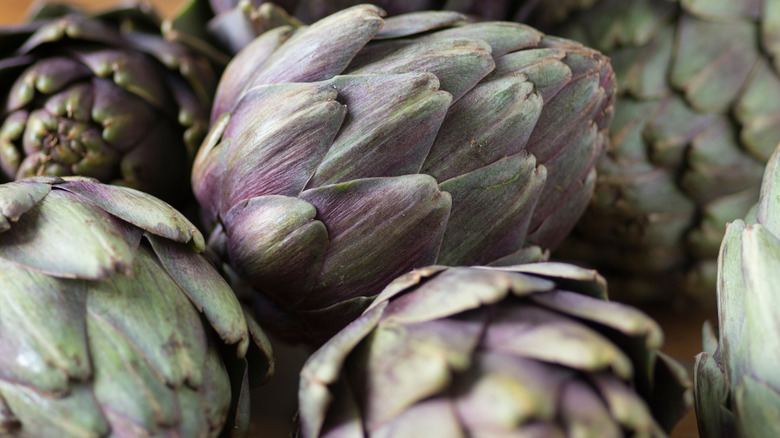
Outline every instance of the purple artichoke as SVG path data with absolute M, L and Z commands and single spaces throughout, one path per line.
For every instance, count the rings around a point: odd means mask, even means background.
M 304 28 L 279 27 L 259 37 L 232 61 L 221 79 L 212 113 L 213 128 L 195 161 L 192 183 L 206 222 L 217 225 L 211 239 L 214 248 L 256 294 L 261 319 L 281 337 L 318 344 L 362 312 L 372 297 L 397 275 L 428 264 L 504 264 L 540 258 L 540 250 L 556 246 L 572 228 L 590 198 L 595 179 L 594 166 L 603 149 L 615 84 L 607 58 L 572 41 L 548 37 L 526 26 L 504 22 L 467 24 L 461 14 L 450 12 L 415 13 L 382 20 L 382 9 L 368 5 L 351 8 Z

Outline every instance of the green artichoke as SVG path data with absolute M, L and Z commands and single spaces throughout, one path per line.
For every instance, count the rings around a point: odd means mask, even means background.
M 708 323 L 703 328 L 703 352 L 697 355 L 694 369 L 696 412 L 701 437 L 765 437 L 776 436 L 780 427 L 780 376 L 778 369 L 780 350 L 776 337 L 780 330 L 780 205 L 780 148 L 769 160 L 761 189 L 759 204 L 745 220 L 736 220 L 728 226 L 719 254 L 717 290 L 719 337 Z
M 656 322 L 633 307 L 606 300 L 606 282 L 594 271 L 559 263 L 537 263 L 500 268 L 432 266 L 411 272 L 392 282 L 363 314 L 310 356 L 301 372 L 299 395 L 300 432 L 303 438 L 424 437 L 662 437 L 691 406 L 690 380 L 682 366 L 659 351 L 664 336 Z
M 687 290 L 691 296 L 714 297 L 717 253 L 727 222 L 743 216 L 756 200 L 764 166 L 780 139 L 780 57 L 780 8 L 772 1 L 733 1 L 723 2 L 648 0 L 601 0 L 588 10 L 574 15 L 559 32 L 605 52 L 612 60 L 619 87 L 615 118 L 610 129 L 611 147 L 598 167 L 599 178 L 593 199 L 575 235 L 557 256 L 599 268 L 610 280 L 613 292 L 622 288 L 634 299 L 648 293 L 653 298 L 669 299 L 669 293 Z
M 29 23 L 0 29 L 0 182 L 41 175 L 77 175 L 93 177 L 107 183 L 116 183 L 152 193 L 178 206 L 191 196 L 188 182 L 192 160 L 208 129 L 208 112 L 216 83 L 216 73 L 207 59 L 182 45 L 164 40 L 160 32 L 160 21 L 147 5 L 118 9 L 91 16 L 67 6 L 49 4 L 38 10 Z
M 236 53 L 260 34 L 280 25 L 312 23 L 348 7 L 359 5 L 365 2 L 356 0 L 279 0 L 272 2 L 261 0 L 189 0 L 181 9 L 175 18 L 167 23 L 168 27 L 207 41 L 213 41 L 229 53 Z M 441 9 L 465 13 L 476 19 L 499 20 L 510 20 L 540 26 L 547 26 L 562 21 L 570 12 L 591 6 L 597 0 L 487 0 L 473 1 L 451 0 L 444 1 L 422 0 L 375 0 L 373 4 L 383 9 L 391 16 L 412 12 Z
M 216 224 L 210 244 L 234 270 L 237 277 L 256 292 L 258 313 L 269 329 L 289 341 L 321 343 L 358 315 L 389 281 L 409 270 L 433 264 L 506 264 L 539 259 L 542 253 L 532 245 L 550 249 L 563 239 L 585 208 L 595 180 L 593 168 L 602 151 L 615 85 L 607 58 L 574 42 L 545 36 L 527 26 L 503 22 L 469 24 L 456 12 L 415 13 L 382 20 L 382 9 L 367 5 L 350 8 L 304 28 L 279 27 L 262 35 L 233 59 L 220 81 L 212 112 L 213 128 L 196 157 L 192 179 L 194 191 L 203 211 L 204 222 Z
M 0 185 L 0 403 L 0 436 L 25 438 L 44 437 L 165 436 L 192 437 L 243 436 L 248 431 L 248 385 L 261 381 L 273 372 L 270 345 L 257 324 L 239 304 L 230 287 L 199 252 L 204 249 L 204 238 L 184 217 L 167 204 L 135 189 L 101 184 L 84 178 L 39 177 Z

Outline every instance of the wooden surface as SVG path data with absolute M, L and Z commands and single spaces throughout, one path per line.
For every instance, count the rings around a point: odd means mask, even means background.
M 252 436 L 261 436 L 265 438 L 286 438 L 289 427 L 288 420 L 292 418 L 295 409 L 289 405 L 295 401 L 295 394 L 285 391 L 287 385 L 294 385 L 296 381 L 296 370 L 305 356 L 299 349 L 281 347 L 277 365 L 277 376 L 269 385 L 253 392 L 253 404 L 255 412 L 267 414 L 252 423 Z M 714 313 L 696 310 L 681 311 L 668 309 L 648 309 L 649 313 L 659 321 L 665 331 L 666 341 L 664 351 L 683 363 L 692 375 L 694 357 L 701 349 L 701 327 L 704 320 L 708 318 L 716 322 Z M 27 10 L 34 0 L 0 0 L 0 25 L 23 21 Z M 699 436 L 696 427 L 695 418 L 691 411 L 677 426 L 671 435 L 672 438 L 695 438 Z M 161 16 L 166 17 L 171 16 L 184 0 L 147 0 L 157 8 Z M 68 0 L 68 3 L 90 9 L 97 10 L 116 4 L 117 0 Z

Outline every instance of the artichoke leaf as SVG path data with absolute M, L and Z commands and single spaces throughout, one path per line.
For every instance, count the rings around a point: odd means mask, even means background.
M 439 188 L 452 196 L 452 210 L 437 263 L 453 266 L 485 264 L 514 252 L 525 239 L 530 221 L 547 177 L 546 167 L 537 165 L 534 157 L 523 152 L 517 155 L 508 157 L 469 173 L 442 182 Z
M 0 233 L 0 258 L 23 265 L 36 271 L 63 278 L 106 279 L 118 272 L 129 276 L 133 271 L 133 259 L 140 240 L 140 231 L 123 223 L 94 204 L 73 200 L 78 196 L 62 190 L 54 190 L 17 221 L 12 232 Z
M 348 66 L 345 74 L 400 73 L 412 71 L 429 72 L 437 76 L 441 85 L 441 89 L 450 93 L 454 103 L 496 67 L 491 54 L 491 46 L 485 41 L 480 39 L 458 38 L 446 38 L 448 39 L 418 40 L 396 40 L 378 41 L 363 49 Z
M 300 430 L 303 436 L 317 436 L 325 421 L 328 408 L 333 398 L 328 387 L 340 379 L 341 369 L 348 356 L 352 351 L 377 325 L 387 304 L 383 303 L 366 311 L 362 316 L 349 324 L 313 353 L 307 360 L 305 365 L 300 374 L 299 391 Z
M 91 438 L 101 436 L 107 436 L 110 432 L 110 426 L 89 386 L 85 384 L 78 383 L 74 384 L 68 396 L 55 398 L 45 396 L 31 388 L 23 385 L 16 385 L 7 381 L 0 379 L 0 399 L 5 399 L 10 410 L 26 421 L 23 425 L 24 436 L 33 436 L 37 437 L 54 436 L 65 438 Z M 3 424 L 0 419 L 0 432 L 5 432 L 2 428 Z
M 87 308 L 90 313 L 110 325 L 132 344 L 168 385 L 174 387 L 186 384 L 192 387 L 198 387 L 202 379 L 202 365 L 206 352 L 206 335 L 201 316 L 182 290 L 158 262 L 153 250 L 144 245 L 139 248 L 135 262 L 133 279 L 117 275 L 106 281 L 94 284 L 94 289 L 87 297 Z
M 467 17 L 461 13 L 443 10 L 439 11 L 411 12 L 392 16 L 384 19 L 384 25 L 375 36 L 373 40 L 391 39 L 396 38 L 405 37 L 429 31 L 462 23 L 467 21 Z
M 272 195 L 297 196 L 303 189 L 330 146 L 341 126 L 346 113 L 346 107 L 336 100 L 337 91 L 326 84 L 294 84 L 267 85 L 255 88 L 245 96 L 231 115 L 230 122 L 223 135 L 223 139 L 230 139 L 229 150 L 225 158 L 225 165 L 230 171 L 223 174 L 221 184 L 220 210 L 224 213 L 240 202 L 257 196 Z
M 697 423 L 701 432 L 705 436 L 734 436 L 735 429 L 733 414 L 729 412 L 726 405 L 729 394 L 729 384 L 724 371 L 710 354 L 706 352 L 701 352 L 696 357 L 694 368 L 695 398 Z
M 87 290 L 85 282 L 81 280 L 63 280 L 35 272 L 15 264 L 0 260 L 0 284 L 4 285 L 0 298 L 0 379 L 30 387 L 43 393 L 62 395 L 68 393 L 73 382 L 89 380 L 92 372 L 87 342 L 85 305 Z
M 433 74 L 422 72 L 411 73 L 336 76 L 328 82 L 338 90 L 339 101 L 343 103 L 348 110 L 344 123 L 328 152 L 319 164 L 316 172 L 306 186 L 314 187 L 368 177 L 387 177 L 418 173 L 450 107 L 452 97 L 446 92 L 439 90 L 439 81 Z
M 352 393 L 347 382 L 340 380 L 329 387 L 334 393 L 334 398 L 341 401 L 341 402 L 329 407 L 328 416 L 325 421 L 318 436 L 322 438 L 365 438 L 360 410 Z M 381 426 L 376 432 L 380 434 L 383 433 Z
M 780 344 L 766 334 L 780 331 L 780 308 L 776 304 L 777 291 L 780 290 L 780 278 L 777 274 L 777 269 L 780 264 L 780 240 L 760 224 L 755 224 L 746 227 L 742 234 L 742 272 L 744 276 L 744 287 L 742 291 L 745 315 L 737 351 L 732 350 L 732 367 L 736 362 L 737 368 L 732 368 L 731 382 L 739 382 L 743 374 L 749 374 L 761 379 L 765 384 L 775 388 L 780 388 L 780 377 L 776 371 L 776 364 L 780 362 Z
M 306 298 L 311 291 L 329 243 L 328 231 L 322 221 L 317 219 L 317 209 L 302 199 L 275 195 L 255 197 L 234 206 L 222 219 L 228 239 L 227 252 L 233 265 L 243 274 L 254 287 L 272 296 L 283 306 L 297 305 Z
M 465 38 L 482 39 L 490 45 L 493 58 L 497 59 L 510 52 L 521 51 L 525 49 L 538 46 L 543 36 L 541 32 L 527 25 L 509 22 L 485 22 L 451 27 L 420 37 L 420 40 L 425 40 L 455 38 Z
M 719 22 L 706 21 L 687 14 L 682 14 L 679 22 L 676 45 L 676 59 L 671 65 L 670 80 L 673 85 L 684 91 L 687 100 L 694 109 L 704 112 L 727 112 L 731 103 L 735 101 L 747 81 L 751 69 L 744 66 L 753 66 L 759 58 L 758 46 L 758 26 L 748 21 Z
M 65 184 L 58 186 L 93 203 L 112 215 L 138 227 L 152 234 L 184 244 L 190 244 L 198 251 L 202 250 L 205 246 L 204 238 L 195 226 L 182 214 L 166 203 L 145 193 L 131 188 L 118 186 L 79 181 L 70 181 Z
M 101 50 L 77 52 L 76 56 L 84 65 L 88 66 L 95 76 L 112 80 L 114 84 L 131 93 L 141 98 L 148 103 L 164 112 L 169 107 L 170 95 L 165 85 L 156 73 L 157 66 L 151 62 L 149 58 L 139 52 L 117 49 L 105 49 Z
M 378 424 L 369 430 L 372 436 L 380 436 L 386 438 L 400 438 L 438 436 L 452 438 L 465 438 L 469 437 L 463 429 L 460 416 L 456 412 L 452 402 L 445 397 L 433 397 L 412 405 L 386 423 Z M 364 437 L 362 434 L 354 438 Z
M 193 257 L 192 253 L 182 245 L 149 234 L 145 234 L 158 258 L 171 278 L 173 278 L 192 303 L 207 319 L 225 344 L 231 345 L 236 344 L 236 355 L 241 358 L 245 355 L 250 341 L 243 311 L 233 291 L 224 279 L 218 274 L 204 257 L 197 256 Z
M 469 430 L 493 429 L 504 430 L 512 430 L 525 423 L 533 421 L 553 421 L 557 413 L 556 399 L 548 395 L 559 393 L 564 382 L 571 377 L 572 373 L 560 367 L 552 367 L 547 364 L 520 356 L 489 351 L 482 351 L 477 357 L 475 366 L 466 372 L 458 382 L 458 393 L 456 403 L 458 411 Z
M 88 78 L 90 74 L 89 69 L 75 60 L 61 57 L 54 57 L 37 61 L 23 72 L 12 86 L 8 95 L 7 108 L 12 111 L 18 109 L 31 102 L 36 97 L 36 93 L 41 93 L 45 95 L 49 95 L 61 90 L 64 86 L 80 79 Z
M 542 98 L 533 91 L 533 85 L 523 76 L 511 76 L 478 84 L 450 107 L 422 168 L 422 172 L 432 175 L 440 182 L 480 169 L 503 158 L 521 153 L 532 133 L 542 110 Z
M 35 182 L 26 182 L 11 182 L 0 186 L 0 233 L 8 231 L 12 228 L 12 223 L 18 221 L 21 216 L 33 208 L 42 200 L 47 196 L 51 189 L 50 184 L 43 184 Z
M 659 324 L 643 312 L 633 307 L 621 303 L 590 297 L 581 293 L 562 291 L 553 291 L 546 294 L 537 294 L 530 297 L 536 303 L 565 314 L 570 315 L 608 327 L 627 336 L 642 339 L 642 349 L 653 350 L 659 350 L 663 344 L 663 333 Z
M 486 331 L 483 343 L 485 347 L 495 351 L 522 356 L 546 362 L 563 365 L 574 369 L 593 372 L 607 370 L 619 377 L 627 380 L 634 377 L 634 368 L 629 357 L 605 336 L 581 323 L 551 311 L 517 303 L 511 306 L 504 306 L 496 311 L 493 321 Z M 548 345 L 557 345 L 556 349 L 550 349 Z
M 777 149 L 768 162 L 765 172 L 766 177 L 763 179 L 757 213 L 757 221 L 762 224 L 766 228 L 768 232 L 776 236 L 780 236 L 780 213 L 778 213 L 778 206 L 780 206 L 780 149 Z
M 188 425 L 196 425 L 192 432 L 182 436 L 195 436 L 208 428 L 202 427 L 203 423 L 211 430 L 212 434 L 218 433 L 222 427 L 226 427 L 228 413 L 232 400 L 232 390 L 229 385 L 230 380 L 225 364 L 221 358 L 221 354 L 213 338 L 210 337 L 206 356 L 204 362 L 203 380 L 198 388 L 190 388 L 186 386 L 181 386 L 176 390 L 181 409 L 183 424 Z M 200 412 L 204 413 L 201 420 L 191 417 L 197 417 Z
M 532 263 L 515 266 L 510 266 L 503 269 L 540 277 L 554 281 L 561 289 L 577 291 L 582 294 L 607 300 L 607 286 L 606 281 L 597 271 L 565 263 L 555 262 L 546 262 L 544 263 Z M 490 269 L 502 269 L 500 267 Z
M 352 354 L 345 364 L 355 396 L 363 410 L 366 427 L 370 430 L 398 415 L 415 403 L 442 392 L 452 383 L 452 375 L 450 359 L 453 354 L 445 348 L 451 344 L 442 338 L 444 345 L 434 342 L 435 335 L 416 338 L 411 334 L 415 328 L 393 323 L 381 323 L 378 327 L 364 339 Z M 453 333 L 455 339 L 459 339 L 469 331 L 464 329 L 464 333 Z M 478 338 L 478 325 L 473 337 Z
M 599 392 L 601 397 L 605 401 L 612 418 L 626 430 L 630 431 L 637 436 L 663 437 L 667 436 L 652 416 L 647 406 L 639 396 L 624 382 L 610 375 L 601 373 L 592 376 L 592 382 Z
M 735 410 L 734 415 L 740 419 L 738 426 L 740 436 L 770 436 L 776 432 L 780 426 L 780 395 L 774 382 L 768 382 L 757 378 L 747 373 L 733 386 L 733 394 Z
M 561 401 L 559 409 L 562 420 L 568 436 L 600 438 L 619 438 L 625 436 L 617 423 L 613 421 L 612 417 L 600 397 L 591 386 L 582 381 L 572 379 L 564 384 L 559 392 Z
M 563 87 L 571 81 L 573 71 L 561 60 L 567 55 L 563 49 L 555 48 L 537 48 L 509 53 L 496 59 L 496 68 L 484 79 L 489 81 L 499 78 L 521 74 L 525 75 L 534 86 L 535 90 L 542 96 L 545 103 Z
M 150 363 L 150 357 L 135 343 L 124 335 L 121 328 L 90 309 L 87 324 L 90 335 L 89 339 L 91 351 L 101 353 L 91 355 L 95 370 L 93 380 L 91 384 L 96 398 L 105 411 L 118 414 L 139 427 L 154 434 L 158 433 L 161 427 L 175 425 L 182 419 L 175 390 L 181 383 L 168 380 L 156 371 Z M 108 291 L 99 291 L 96 293 L 111 293 Z M 167 383 L 173 384 L 170 388 Z
M 437 318 L 444 318 L 485 305 L 494 304 L 506 298 L 511 291 L 519 296 L 550 290 L 555 286 L 552 282 L 532 277 L 490 272 L 476 268 L 458 268 L 448 270 L 437 275 L 434 282 L 425 282 L 417 286 L 413 295 L 401 295 L 396 297 L 386 310 L 382 319 L 406 324 L 423 322 Z M 383 299 L 389 299 L 386 295 Z
M 252 84 L 263 84 L 319 81 L 328 79 L 342 72 L 355 55 L 382 27 L 384 11 L 373 5 L 364 4 L 343 10 L 306 27 L 300 28 L 266 60 L 261 69 L 253 74 Z M 318 56 L 318 54 L 327 53 L 329 56 Z
M 258 68 L 264 64 L 268 59 L 289 37 L 292 33 L 293 29 L 284 25 L 264 33 L 253 40 L 242 50 L 236 54 L 232 61 L 227 66 L 222 74 L 215 96 L 211 114 L 211 121 L 212 125 L 226 113 L 232 112 L 235 104 L 239 102 L 241 96 L 246 90 Z
M 440 191 L 433 177 L 417 174 L 388 178 L 367 178 L 304 191 L 299 197 L 317 208 L 317 217 L 327 228 L 329 239 L 327 253 L 317 279 L 318 291 L 307 298 L 305 306 L 312 307 L 354 297 L 357 290 L 363 296 L 376 295 L 391 280 L 411 269 L 432 264 L 436 259 L 450 212 L 452 203 L 450 194 Z M 377 247 L 377 240 L 384 243 Z
M 433 277 L 438 273 L 447 269 L 447 267 L 439 265 L 432 265 L 426 267 L 415 269 L 398 277 L 385 287 L 382 292 L 378 295 L 367 310 L 377 306 L 381 303 L 389 300 L 395 296 L 409 290 L 429 278 Z

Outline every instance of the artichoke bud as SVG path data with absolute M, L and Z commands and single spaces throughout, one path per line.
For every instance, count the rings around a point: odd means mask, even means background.
M 180 205 L 184 204 L 188 196 L 187 177 L 195 146 L 202 141 L 216 75 L 209 63 L 198 54 L 176 43 L 166 42 L 158 32 L 158 21 L 149 8 L 139 7 L 113 10 L 92 17 L 73 8 L 43 7 L 37 17 L 36 26 L 22 26 L 1 37 L 5 43 L 0 54 L 5 64 L 13 67 L 4 74 L 4 128 L 0 161 L 5 180 L 41 175 L 84 175 L 152 192 Z M 14 119 L 22 110 L 30 114 L 22 134 L 7 132 L 9 118 Z M 180 121 L 180 106 L 186 106 L 186 117 Z M 125 26 L 130 22 L 137 22 L 139 26 Z M 186 80 L 179 70 L 187 73 Z
M 685 291 L 677 300 L 714 298 L 716 279 L 713 268 L 728 223 L 743 217 L 756 199 L 764 166 L 780 140 L 779 124 L 770 122 L 780 117 L 780 70 L 776 61 L 777 17 L 774 2 L 639 1 L 599 0 L 583 11 L 574 13 L 554 31 L 592 46 L 610 57 L 619 84 L 615 118 L 609 133 L 611 148 L 599 165 L 594 199 L 575 233 L 558 252 L 558 257 L 602 268 L 612 274 L 613 294 L 627 298 L 669 300 L 671 291 Z M 661 278 L 667 286 L 657 287 Z
M 212 109 L 212 130 L 196 158 L 191 183 L 206 220 L 225 231 L 227 249 L 220 252 L 257 292 L 257 310 L 266 322 L 279 321 L 288 340 L 320 343 L 340 327 L 319 323 L 340 309 L 355 313 L 392 279 L 411 269 L 431 264 L 504 264 L 542 256 L 569 232 L 590 198 L 596 179 L 593 169 L 604 148 L 615 84 L 607 58 L 572 41 L 550 38 L 525 25 L 505 22 L 471 23 L 457 12 L 420 12 L 383 19 L 384 11 L 372 5 L 355 6 L 296 30 L 280 27 L 259 36 L 234 57 L 221 79 Z
M 733 436 L 757 437 L 772 433 L 778 428 L 777 419 L 780 414 L 780 384 L 774 364 L 779 360 L 777 347 L 766 335 L 780 330 L 780 316 L 774 302 L 780 289 L 780 275 L 776 272 L 780 262 L 780 239 L 778 235 L 777 219 L 780 215 L 780 200 L 777 196 L 779 176 L 780 147 L 767 163 L 756 212 L 748 221 L 736 220 L 728 226 L 720 249 L 717 271 L 718 311 L 719 329 L 717 335 L 708 323 L 704 328 L 704 351 L 696 357 L 694 377 L 697 419 L 704 437 Z
M 242 370 L 251 365 L 258 375 L 250 376 L 254 384 L 273 372 L 271 351 L 265 336 L 242 308 L 232 290 L 200 252 L 206 244 L 193 224 L 169 205 L 137 190 L 102 184 L 93 179 L 78 177 L 39 177 L 0 185 L 0 344 L 0 432 L 30 436 L 103 436 L 130 430 L 135 434 L 172 433 L 181 436 L 202 436 L 204 430 L 215 436 L 244 422 L 248 413 L 236 408 L 239 398 L 248 397 L 249 381 Z
M 300 434 L 304 437 L 333 436 L 409 436 L 424 430 L 427 436 L 481 436 L 484 432 L 506 436 L 525 432 L 537 436 L 564 436 L 577 433 L 593 436 L 621 437 L 627 434 L 663 437 L 691 406 L 690 383 L 685 368 L 659 351 L 663 336 L 657 323 L 635 308 L 606 300 L 606 284 L 599 274 L 576 266 L 557 263 L 534 263 L 496 268 L 431 266 L 409 272 L 390 283 L 363 314 L 312 354 L 301 371 L 299 397 Z

